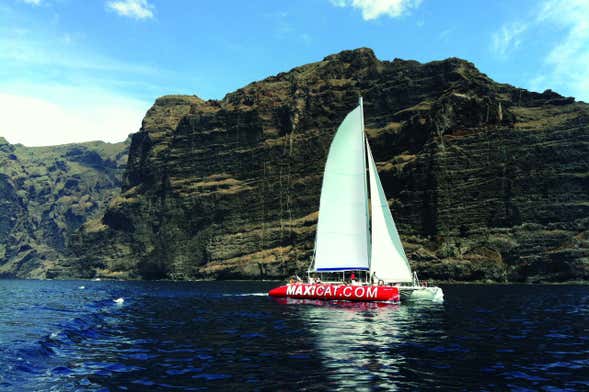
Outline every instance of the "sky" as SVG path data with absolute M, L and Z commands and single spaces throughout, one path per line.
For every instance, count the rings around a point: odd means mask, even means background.
M 214 0 L 0 0 L 0 135 L 10 142 L 34 146 L 98 140 L 118 142 L 140 129 L 142 118 L 157 97 L 166 94 L 191 94 L 206 99 L 217 99 L 249 83 L 347 49 L 370 46 L 381 60 L 412 59 L 422 62 L 457 57 L 473 62 L 481 71 L 497 81 L 540 92 L 549 88 L 561 94 L 589 102 L 589 0 L 502 0 L 488 1 L 468 0 Z

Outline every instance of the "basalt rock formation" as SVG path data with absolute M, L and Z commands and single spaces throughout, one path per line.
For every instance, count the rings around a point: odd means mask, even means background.
M 57 260 L 62 259 L 70 237 L 88 218 L 102 214 L 110 199 L 120 192 L 121 174 L 125 164 L 129 142 L 113 144 L 95 142 L 48 147 L 27 147 L 9 144 L 5 139 L 0 137 L 0 277 L 37 278 L 45 277 L 47 269 L 55 266 Z
M 218 100 L 205 101 L 195 96 L 167 96 L 159 98 L 145 116 L 140 132 L 133 135 L 121 194 L 114 198 L 103 216 L 86 222 L 71 240 L 70 257 L 49 273 L 53 276 L 192 279 L 199 278 L 275 278 L 306 270 L 312 254 L 323 168 L 332 136 L 345 115 L 357 105 L 358 95 L 364 96 L 366 128 L 385 191 L 412 264 L 423 279 L 495 281 L 565 281 L 589 279 L 589 106 L 548 90 L 540 94 L 493 81 L 468 62 L 455 58 L 423 64 L 411 60 L 379 61 L 370 49 L 346 51 L 248 85 Z

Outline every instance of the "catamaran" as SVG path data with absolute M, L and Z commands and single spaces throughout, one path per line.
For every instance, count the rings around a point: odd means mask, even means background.
M 314 252 L 311 264 L 307 273 L 307 282 L 297 281 L 269 290 L 269 296 L 308 299 L 396 302 L 413 299 L 430 299 L 437 302 L 443 301 L 443 292 L 441 288 L 420 283 L 416 273 L 412 271 L 387 202 L 374 159 L 364 129 L 363 102 L 361 96 L 358 106 L 348 114 L 338 128 L 330 147 L 325 167 L 322 186 Z

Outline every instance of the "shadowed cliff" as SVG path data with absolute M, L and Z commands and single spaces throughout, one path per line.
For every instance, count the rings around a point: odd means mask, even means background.
M 120 192 L 121 175 L 126 159 L 129 142 L 112 144 L 95 142 L 46 147 L 25 147 L 19 144 L 13 146 L 0 136 L 0 277 L 39 278 L 44 277 L 46 269 L 54 266 L 57 260 L 62 258 L 71 236 L 88 218 L 101 215 L 111 198 Z
M 194 96 L 167 96 L 158 98 L 144 119 L 141 131 L 133 135 L 121 195 L 114 198 L 103 216 L 86 222 L 71 240 L 69 258 L 50 271 L 50 276 L 98 276 L 129 278 L 280 278 L 306 269 L 312 252 L 323 168 L 333 133 L 346 114 L 356 106 L 359 94 L 364 97 L 366 129 L 389 202 L 413 267 L 423 279 L 518 281 L 562 281 L 589 278 L 589 106 L 548 90 L 539 94 L 492 81 L 468 62 L 455 58 L 423 64 L 405 60 L 379 61 L 369 48 L 340 53 L 251 84 L 217 101 L 204 101 Z

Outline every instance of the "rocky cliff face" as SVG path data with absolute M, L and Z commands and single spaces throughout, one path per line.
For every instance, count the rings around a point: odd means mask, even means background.
M 424 279 L 559 281 L 589 279 L 589 106 L 549 91 L 540 94 L 494 82 L 468 62 L 455 58 L 423 64 L 413 61 L 379 61 L 368 48 L 342 52 L 246 86 L 218 101 L 205 101 L 193 96 L 167 96 L 158 99 L 145 117 L 141 131 L 133 136 L 121 194 L 113 199 L 103 217 L 85 223 L 72 241 L 71 258 L 52 272 L 59 276 L 99 276 L 145 278 L 275 278 L 306 270 L 312 252 L 323 168 L 333 133 L 346 114 L 356 106 L 359 94 L 364 97 L 366 128 L 387 196 L 413 266 Z
M 106 205 L 112 197 L 120 192 L 121 174 L 125 164 L 129 142 L 114 144 L 96 142 L 49 147 L 28 148 L 21 145 L 12 145 L 0 137 L 0 277 L 44 277 L 47 269 L 52 268 L 68 246 L 70 236 L 89 218 L 103 213 Z

